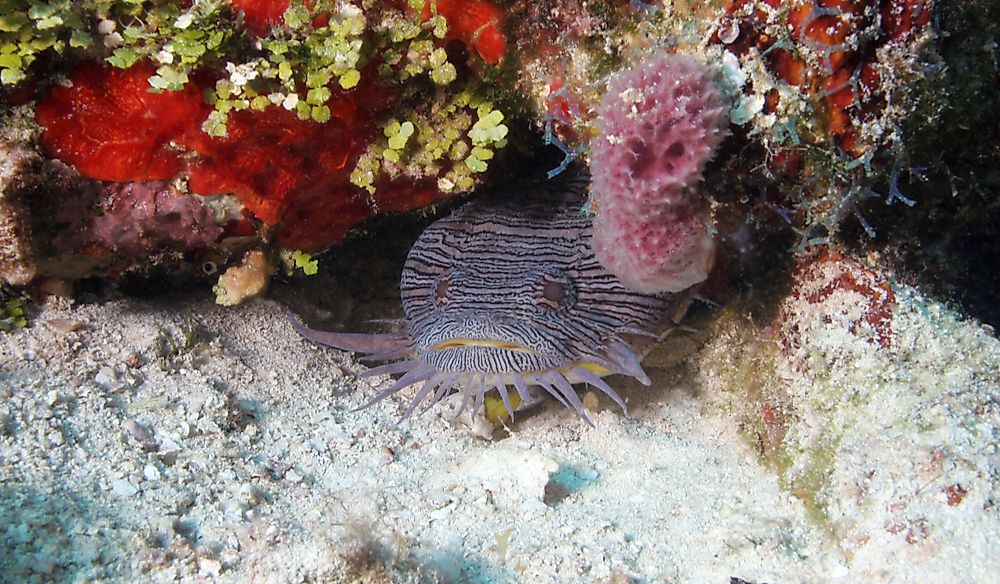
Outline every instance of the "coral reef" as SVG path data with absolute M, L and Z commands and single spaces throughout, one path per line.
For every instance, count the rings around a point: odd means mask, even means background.
M 526 56 L 518 74 L 519 87 L 539 113 L 538 126 L 565 160 L 552 170 L 559 173 L 570 159 L 594 160 L 600 102 L 615 74 L 657 51 L 691 55 L 710 64 L 731 104 L 728 112 L 733 136 L 706 170 L 705 197 L 713 200 L 713 213 L 722 257 L 745 254 L 765 237 L 783 231 L 794 235 L 796 252 L 838 241 L 846 224 L 846 239 L 867 238 L 870 245 L 897 223 L 901 207 L 915 202 L 914 192 L 936 197 L 945 191 L 920 188 L 922 180 L 946 180 L 951 170 L 920 147 L 928 134 L 947 130 L 941 114 L 955 103 L 943 78 L 942 38 L 933 18 L 940 2 L 866 2 L 749 0 L 721 3 L 671 4 L 618 3 L 604 5 L 565 0 L 550 5 L 518 8 L 514 11 L 528 33 L 511 40 L 515 51 Z M 975 61 L 984 68 L 978 79 L 995 78 L 995 58 L 982 54 Z M 947 123 L 964 127 L 977 116 L 971 112 Z M 976 30 L 979 42 L 991 46 L 996 34 Z M 973 50 L 970 44 L 949 59 L 965 59 Z M 925 218 L 921 201 L 915 214 Z M 881 213 L 886 202 L 894 208 Z
M 701 181 L 703 168 L 725 136 L 726 106 L 707 69 L 690 57 L 660 53 L 636 68 L 619 73 L 610 81 L 607 93 L 600 104 L 595 124 L 598 134 L 591 144 L 592 197 L 596 208 L 594 246 L 599 261 L 631 288 L 647 293 L 677 292 L 705 280 L 714 260 L 715 246 L 706 202 L 693 188 Z
M 799 97 L 809 104 L 820 132 L 854 157 L 862 156 L 900 136 L 894 136 L 891 120 L 904 112 L 891 112 L 892 119 L 881 118 L 879 126 L 872 126 L 889 105 L 898 104 L 908 88 L 894 81 L 913 67 L 913 43 L 924 31 L 931 19 L 933 3 L 924 0 L 876 1 L 811 0 L 785 3 L 774 0 L 734 0 L 726 3 L 726 18 L 717 29 L 715 39 L 741 58 L 752 48 L 763 57 L 770 72 L 789 85 L 800 90 Z M 780 109 L 782 97 L 776 92 L 764 106 L 770 109 Z
M 727 160 L 723 173 L 740 178 L 724 188 L 733 192 L 753 191 L 752 205 L 739 211 L 756 217 L 776 213 L 794 229 L 798 237 L 797 252 L 836 241 L 844 224 L 851 224 L 850 239 L 861 233 L 872 241 L 887 224 L 873 224 L 869 219 L 880 203 L 912 206 L 916 200 L 903 194 L 908 185 L 927 178 L 914 155 L 913 124 L 936 126 L 943 103 L 930 87 L 939 86 L 942 66 L 938 52 L 938 31 L 929 24 L 936 3 L 907 1 L 871 2 L 810 1 L 782 2 L 764 0 L 727 2 L 723 18 L 709 40 L 720 48 L 731 85 L 740 88 L 732 120 L 745 128 L 750 145 L 744 152 L 757 161 L 748 167 L 745 160 Z
M 917 181 L 901 163 L 896 186 L 917 203 L 911 211 L 877 204 L 869 211 L 869 221 L 880 226 L 880 239 L 893 242 L 898 265 L 907 267 L 919 277 L 919 288 L 959 303 L 966 312 L 1000 330 L 1000 303 L 996 302 L 996 290 L 1000 289 L 1000 270 L 982 269 L 1000 255 L 1000 238 L 995 227 L 1000 221 L 1000 178 L 995 161 L 1000 160 L 1000 143 L 995 139 L 998 129 L 996 111 L 1000 110 L 999 41 L 1000 37 L 1000 6 L 993 2 L 957 2 L 953 0 L 936 2 L 932 25 L 943 34 L 937 48 L 944 67 L 939 76 L 920 81 L 916 89 L 936 97 L 931 103 L 923 103 L 904 126 L 904 135 L 908 137 L 908 166 L 916 167 Z
M 382 191 L 366 202 L 350 183 L 354 163 L 381 131 L 378 124 L 396 103 L 386 81 L 380 81 L 374 69 L 338 71 L 338 66 L 304 62 L 309 79 L 339 77 L 339 87 L 314 86 L 303 98 L 294 93 L 266 96 L 250 82 L 270 76 L 271 64 L 255 61 L 242 65 L 228 64 L 229 77 L 212 82 L 209 75 L 195 76 L 168 92 L 150 93 L 151 79 L 160 74 L 152 64 L 141 62 L 122 70 L 85 62 L 71 74 L 72 85 L 53 88 L 37 106 L 37 119 L 44 128 L 41 142 L 47 154 L 64 160 L 89 178 L 124 181 L 171 178 L 181 171 L 188 176 L 191 191 L 200 194 L 235 193 L 253 217 L 269 225 L 279 225 L 277 240 L 291 248 L 321 250 L 340 240 L 347 229 L 374 212 L 424 206 L 439 197 L 435 182 L 404 180 L 399 185 L 373 179 L 364 185 Z M 482 141 L 473 136 L 468 138 L 473 154 L 465 168 L 481 172 L 492 153 L 488 146 L 502 138 Z M 261 5 L 246 6 L 251 22 L 264 22 L 271 18 Z M 454 181 L 450 191 L 470 190 L 474 181 Z M 357 46 L 349 41 L 345 58 L 357 60 Z M 347 15 L 343 26 L 364 27 Z M 401 164 L 399 147 L 392 150 L 397 166 Z M 214 109 L 200 99 L 207 90 Z M 424 163 L 434 166 L 441 153 Z M 434 126 L 415 117 L 422 128 Z M 351 71 L 359 78 L 346 80 Z M 454 106 L 449 113 L 460 114 Z
M 14 578 L 123 579 L 144 568 L 151 579 L 344 578 L 344 534 L 358 518 L 387 532 L 373 558 L 405 558 L 385 578 L 421 579 L 424 562 L 392 542 L 405 532 L 435 560 L 454 553 L 454 580 L 663 580 L 706 582 L 984 580 L 997 571 L 998 342 L 994 332 L 939 300 L 975 298 L 978 318 L 1000 324 L 997 301 L 998 142 L 1000 5 L 994 0 L 732 0 L 713 2 L 463 0 L 0 0 L 0 330 L 0 433 L 8 490 L 0 498 L 1 538 Z M 390 426 L 419 388 L 403 388 L 381 406 L 346 415 L 389 386 L 355 379 L 361 367 L 342 352 L 317 350 L 293 339 L 282 306 L 266 300 L 224 312 L 184 295 L 165 307 L 131 299 L 72 306 L 63 298 L 75 278 L 110 275 L 125 292 L 131 280 L 186 282 L 174 265 L 214 281 L 217 304 L 233 305 L 266 292 L 287 302 L 309 298 L 316 321 L 351 329 L 370 319 L 399 316 L 394 279 L 426 217 L 380 217 L 358 230 L 371 234 L 320 256 L 368 218 L 429 205 L 528 174 L 555 176 L 575 164 L 591 167 L 596 250 L 604 264 L 640 291 L 677 290 L 700 282 L 697 296 L 722 302 L 721 309 L 693 309 L 683 328 L 646 359 L 653 389 L 620 388 L 635 420 L 602 409 L 594 391 L 566 389 L 599 428 L 568 425 L 559 410 L 526 407 L 514 422 L 503 399 L 483 396 L 487 415 L 475 432 L 498 423 L 507 443 L 499 450 L 434 417 L 400 432 Z M 530 482 L 499 490 L 507 467 L 527 460 Z M 511 526 L 509 518 L 524 510 L 534 519 Z M 76 287 L 85 294 L 105 283 L 87 280 Z M 367 468 L 360 484 L 342 470 Z M 27 314 L 50 326 L 24 327 Z M 608 298 L 591 315 L 607 318 Z M 208 323 L 211 340 L 193 333 Z M 349 510 L 339 500 L 368 502 Z
M 136 182 L 171 180 L 178 195 L 233 196 L 243 207 L 234 217 L 231 209 L 188 250 L 180 239 L 172 242 L 179 251 L 192 251 L 223 229 L 223 239 L 253 237 L 263 251 L 275 256 L 288 251 L 319 252 L 342 240 L 347 230 L 372 215 L 420 207 L 474 189 L 507 138 L 504 115 L 488 97 L 481 77 L 507 53 L 500 10 L 488 2 L 450 2 L 358 4 L 298 0 L 258 1 L 165 2 L 143 8 L 128 2 L 31 3 L 14 0 L 3 5 L 16 13 L 0 20 L 0 58 L 5 104 L 27 103 L 42 130 L 38 148 L 48 157 L 63 161 L 85 179 L 116 182 L 114 213 L 105 221 L 112 222 L 127 208 L 142 214 L 150 203 L 144 189 L 133 187 Z M 92 183 L 78 193 L 61 189 L 59 209 L 80 211 L 82 219 L 39 217 L 5 197 L 8 232 L 17 224 L 17 245 L 4 245 L 3 253 L 19 261 L 17 283 L 26 283 L 33 272 L 29 249 L 97 257 L 96 247 L 129 249 L 132 265 L 141 266 L 155 246 L 105 242 L 109 233 L 86 235 L 87 207 L 102 187 Z M 54 262 L 43 262 L 64 278 L 87 275 L 87 268 L 61 270 Z M 78 245 L 85 236 L 94 236 L 97 246 Z M 41 228 L 29 236 L 23 227 L 32 223 Z M 217 259 L 240 257 L 223 250 Z
M 373 215 L 420 207 L 474 190 L 498 167 L 520 170 L 550 150 L 558 157 L 548 171 L 554 176 L 576 161 L 593 165 L 598 253 L 606 264 L 640 290 L 673 290 L 699 282 L 717 262 L 733 287 L 753 276 L 752 260 L 785 246 L 801 253 L 846 239 L 861 247 L 903 238 L 892 226 L 951 213 L 981 192 L 987 209 L 993 189 L 982 170 L 990 152 L 985 128 L 975 141 L 981 154 L 961 160 L 952 146 L 988 124 L 975 123 L 976 110 L 994 110 L 995 56 L 988 48 L 996 35 L 989 3 L 972 2 L 973 19 L 947 0 L 734 0 L 712 3 L 434 1 L 224 0 L 139 4 L 124 1 L 38 2 L 8 0 L 10 16 L 0 21 L 0 76 L 5 104 L 28 103 L 45 129 L 40 150 L 67 162 L 87 178 L 123 182 L 174 179 L 178 192 L 202 196 L 233 195 L 242 208 L 225 216 L 222 239 L 250 237 L 273 258 L 298 250 L 314 254 L 340 242 L 352 227 Z M 730 139 L 720 145 L 684 131 L 685 152 L 664 166 L 617 144 L 629 131 L 612 127 L 639 94 L 659 92 L 638 70 L 692 58 L 716 88 L 712 121 L 692 112 L 674 117 L 674 129 L 723 126 L 728 113 Z M 637 177 L 673 176 L 686 187 L 625 182 L 605 171 L 642 165 Z M 606 193 L 629 189 L 640 199 L 676 201 L 638 214 L 632 202 Z M 57 235 L 46 227 L 19 239 L 29 250 Z M 641 134 L 671 107 L 665 103 L 634 129 Z M 238 262 L 247 245 L 215 258 Z M 926 258 L 929 245 L 905 253 Z M 948 189 L 961 195 L 948 206 Z
M 153 579 L 242 579 L 263 574 L 290 580 L 344 578 L 342 532 L 359 516 L 395 536 L 413 533 L 429 557 L 484 558 L 497 571 L 453 570 L 456 580 L 582 581 L 606 578 L 708 582 L 985 580 L 996 571 L 999 346 L 994 332 L 939 300 L 974 298 L 983 311 L 970 314 L 997 325 L 997 255 L 1000 8 L 995 0 L 729 0 L 718 2 L 460 0 L 0 0 L 0 324 L 4 371 L 0 381 L 0 462 L 14 487 L 0 497 L 11 574 L 19 578 L 129 578 L 139 565 Z M 639 291 L 678 290 L 692 285 L 723 308 L 691 311 L 695 334 L 674 334 L 647 359 L 653 390 L 621 387 L 635 421 L 601 409 L 595 393 L 568 391 L 600 428 L 571 426 L 550 407 L 509 418 L 504 400 L 483 396 L 490 423 L 518 429 L 500 451 L 435 418 L 400 433 L 389 424 L 410 402 L 392 395 L 381 407 L 345 414 L 389 386 L 354 379 L 360 367 L 342 352 L 316 350 L 292 338 L 282 307 L 267 300 L 224 312 L 187 297 L 164 308 L 131 299 L 74 306 L 47 293 L 67 294 L 75 277 L 112 276 L 123 291 L 133 275 L 183 281 L 176 264 L 214 281 L 217 304 L 233 305 L 265 292 L 294 301 L 314 292 L 312 316 L 339 329 L 396 314 L 394 279 L 424 217 L 381 217 L 361 228 L 372 235 L 320 256 L 368 218 L 433 204 L 530 173 L 557 175 L 574 164 L 591 166 L 596 250 L 604 264 Z M 530 489 L 494 489 L 529 451 Z M 211 325 L 212 340 L 199 340 L 188 320 Z M 344 478 L 347 467 L 369 469 L 361 483 Z M 361 510 L 341 508 L 340 500 L 371 502 Z M 27 314 L 49 324 L 23 330 Z M 535 517 L 511 527 L 511 511 Z M 402 578 L 422 577 L 407 559 Z

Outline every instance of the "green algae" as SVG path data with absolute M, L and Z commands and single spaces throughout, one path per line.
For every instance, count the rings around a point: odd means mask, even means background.
M 765 467 L 775 473 L 783 489 L 802 501 L 808 519 L 816 526 L 826 530 L 831 527 L 830 515 L 823 494 L 828 487 L 837 459 L 837 446 L 845 430 L 825 423 L 819 435 L 801 443 L 795 434 L 803 406 L 790 394 L 780 373 L 781 346 L 777 340 L 768 339 L 745 316 L 738 303 L 727 307 L 715 317 L 713 337 L 726 338 L 725 351 L 715 352 L 711 348 L 703 352 L 698 360 L 701 376 L 712 379 L 710 385 L 718 389 L 720 393 L 707 399 L 710 408 L 720 407 L 737 421 L 740 435 Z M 816 400 L 823 400 L 823 396 L 815 396 Z

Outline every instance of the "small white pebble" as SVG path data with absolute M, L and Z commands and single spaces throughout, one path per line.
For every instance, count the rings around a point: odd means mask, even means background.
M 118 381 L 118 377 L 115 371 L 109 367 L 102 367 L 94 377 L 94 382 L 107 388 Z
M 143 470 L 143 475 L 147 480 L 152 481 L 159 481 L 161 477 L 159 470 L 152 464 L 147 464 Z
M 111 484 L 111 492 L 117 496 L 124 498 L 129 498 L 134 496 L 138 493 L 138 489 L 126 480 L 124 479 L 114 479 Z
M 199 575 L 206 576 L 218 577 L 222 570 L 222 563 L 218 560 L 207 558 L 201 558 L 198 560 L 199 568 Z
M 98 24 L 97 29 L 100 34 L 105 35 L 112 33 L 116 28 L 116 22 L 112 20 L 106 19 L 102 19 Z

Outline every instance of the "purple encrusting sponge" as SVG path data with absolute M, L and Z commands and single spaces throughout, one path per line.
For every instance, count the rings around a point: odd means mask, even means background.
M 643 293 L 678 292 L 707 278 L 716 252 L 706 206 L 692 189 L 701 179 L 705 163 L 712 158 L 725 135 L 728 108 L 708 69 L 689 56 L 661 53 L 639 66 L 616 74 L 600 104 L 596 124 L 599 135 L 591 144 L 592 189 L 596 210 L 593 246 L 599 262 L 628 286 Z

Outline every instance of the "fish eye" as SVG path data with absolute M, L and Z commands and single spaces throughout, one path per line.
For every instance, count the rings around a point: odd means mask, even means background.
M 534 303 L 539 307 L 552 310 L 567 307 L 573 304 L 575 300 L 574 290 L 570 279 L 560 270 L 550 270 L 537 275 L 533 286 L 534 292 Z
M 448 275 L 442 275 L 436 282 L 434 286 L 434 301 L 436 306 L 443 306 L 448 303 L 451 285 L 451 277 Z
M 542 291 L 542 297 L 546 300 L 555 304 L 561 303 L 565 293 L 562 283 L 557 281 L 548 281 L 543 284 Z

